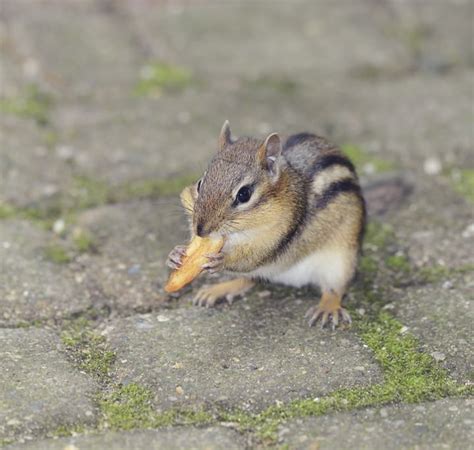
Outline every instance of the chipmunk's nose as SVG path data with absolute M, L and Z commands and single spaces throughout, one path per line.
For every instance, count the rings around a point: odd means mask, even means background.
M 203 237 L 203 228 L 204 228 L 202 224 L 203 223 L 198 223 L 196 227 L 196 232 L 197 236 L 202 237 Z

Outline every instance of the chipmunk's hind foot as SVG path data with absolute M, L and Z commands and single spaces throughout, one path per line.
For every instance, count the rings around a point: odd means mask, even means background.
M 205 286 L 201 288 L 191 302 L 197 306 L 213 307 L 218 302 L 225 299 L 230 305 L 235 297 L 243 295 L 246 292 L 254 285 L 254 282 L 245 278 L 239 278 L 233 280 L 224 282 L 209 286 Z
M 324 292 L 318 305 L 309 309 L 305 315 L 305 318 L 309 318 L 308 323 L 310 327 L 320 320 L 321 324 L 322 329 L 327 326 L 334 330 L 339 324 L 349 324 L 352 322 L 349 314 L 341 305 L 341 296 L 332 292 Z

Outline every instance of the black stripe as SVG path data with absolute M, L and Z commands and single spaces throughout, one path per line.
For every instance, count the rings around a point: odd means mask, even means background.
M 271 253 L 260 263 L 261 265 L 272 262 L 287 249 L 290 244 L 301 232 L 304 228 L 304 225 L 307 219 L 308 214 L 307 193 L 309 189 L 309 185 L 301 179 L 299 189 L 302 194 L 295 198 L 297 199 L 297 203 L 295 206 L 295 214 L 292 222 L 292 226 L 279 242 Z M 290 170 L 295 170 L 289 165 Z
M 307 132 L 303 132 L 291 136 L 288 138 L 283 147 L 283 151 L 289 148 L 300 144 L 308 140 L 310 140 L 316 138 L 316 135 Z
M 361 191 L 360 186 L 356 183 L 354 179 L 350 178 L 345 179 L 341 180 L 331 183 L 327 189 L 317 198 L 316 205 L 316 209 L 323 209 L 327 207 L 329 203 L 342 193 L 350 192 L 354 192 L 361 198 Z
M 355 168 L 351 161 L 346 157 L 342 155 L 338 154 L 326 154 L 328 155 L 323 155 L 318 158 L 308 174 L 312 179 L 316 174 L 321 172 L 327 168 L 331 166 L 339 165 L 347 168 L 350 172 L 354 174 L 356 173 Z

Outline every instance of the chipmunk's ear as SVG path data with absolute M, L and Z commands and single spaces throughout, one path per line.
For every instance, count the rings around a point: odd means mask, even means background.
M 232 139 L 229 121 L 227 120 L 226 120 L 223 125 L 220 134 L 218 142 L 219 151 L 223 149 L 228 145 L 232 143 Z
M 263 168 L 267 170 L 273 175 L 278 175 L 278 171 L 277 158 L 281 155 L 282 149 L 280 137 L 277 133 L 273 133 L 268 136 L 262 145 L 259 149 L 257 153 L 257 161 Z

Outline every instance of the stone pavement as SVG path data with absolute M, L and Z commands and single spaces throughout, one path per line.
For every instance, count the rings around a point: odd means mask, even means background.
M 474 61 L 473 40 L 474 1 L 466 0 L 412 2 L 364 0 L 253 2 L 118 0 L 2 0 L 0 4 L 0 340 L 0 446 L 22 449 L 279 448 L 474 448 L 472 321 L 474 293 Z M 186 222 L 177 197 L 182 187 L 198 177 L 215 148 L 218 130 L 227 117 L 235 134 L 261 136 L 272 131 L 287 133 L 308 130 L 324 134 L 343 146 L 357 165 L 371 202 L 378 185 L 382 208 L 373 208 L 360 273 L 346 300 L 355 322 L 350 329 L 335 332 L 307 327 L 302 314 L 318 298 L 316 290 L 263 285 L 252 290 L 243 300 L 209 310 L 190 307 L 189 298 L 202 279 L 176 297 L 164 294 L 166 255 L 173 246 L 186 240 Z M 402 180 L 403 187 L 387 188 L 393 180 Z

